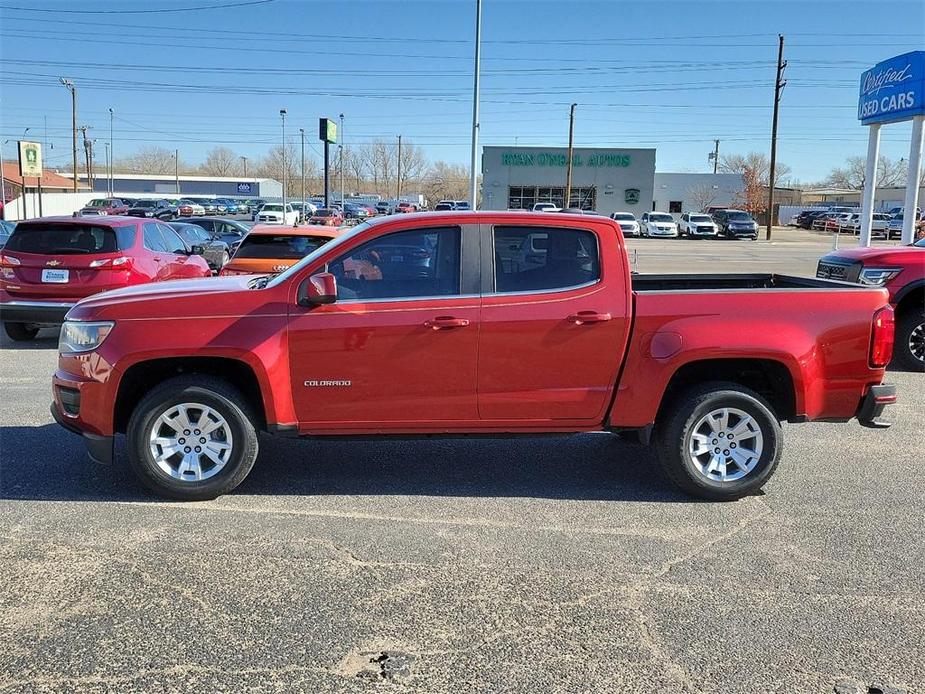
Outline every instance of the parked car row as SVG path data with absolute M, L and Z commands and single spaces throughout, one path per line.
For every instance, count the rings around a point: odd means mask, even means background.
M 748 212 L 732 209 L 716 209 L 713 214 L 701 213 L 684 213 L 677 222 L 671 213 L 657 211 L 644 213 L 638 221 L 631 212 L 618 212 L 610 214 L 610 218 L 617 222 L 625 236 L 677 238 L 683 237 L 694 238 L 757 238 L 758 225 Z
M 861 213 L 855 208 L 832 208 L 828 210 L 803 211 L 794 219 L 793 224 L 799 228 L 836 233 L 843 233 L 859 235 L 861 228 Z M 872 224 L 871 229 L 872 235 L 881 236 L 890 239 L 901 237 L 903 224 L 903 214 L 901 210 L 890 213 L 878 212 L 872 213 Z

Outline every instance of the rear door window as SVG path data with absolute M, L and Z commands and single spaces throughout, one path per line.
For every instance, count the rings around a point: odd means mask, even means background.
M 5 251 L 49 255 L 68 255 L 113 253 L 131 248 L 134 242 L 135 225 L 112 227 L 86 224 L 36 223 L 19 223 L 5 246 Z
M 590 231 L 573 229 L 534 227 L 494 227 L 494 279 L 496 292 L 513 292 L 544 291 L 570 288 L 594 282 L 600 278 L 600 262 L 596 236 Z

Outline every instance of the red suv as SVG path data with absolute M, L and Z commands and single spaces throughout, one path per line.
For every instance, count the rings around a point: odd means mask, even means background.
M 171 279 L 209 277 L 211 272 L 200 247 L 188 247 L 171 227 L 155 220 L 109 216 L 95 218 L 51 217 L 19 222 L 0 254 L 0 307 L 4 327 L 11 340 L 33 340 L 41 326 L 60 325 L 69 309 L 80 299 L 100 292 L 132 285 Z
M 836 251 L 819 259 L 816 277 L 840 280 L 881 287 L 888 290 L 890 303 L 895 309 L 896 329 L 894 359 L 903 368 L 915 371 L 925 370 L 925 237 L 910 245 L 902 246 L 849 248 Z

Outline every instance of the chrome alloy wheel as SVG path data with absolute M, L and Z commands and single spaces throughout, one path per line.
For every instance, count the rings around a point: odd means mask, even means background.
M 732 408 L 719 408 L 704 415 L 693 428 L 688 443 L 688 450 L 692 460 L 700 473 L 710 480 L 718 482 L 728 482 L 738 480 L 750 473 L 760 460 L 763 449 L 763 437 L 760 427 L 755 419 L 743 410 Z
M 228 422 L 214 408 L 198 403 L 184 403 L 171 406 L 157 418 L 151 430 L 149 438 L 149 448 L 156 465 L 166 474 L 175 479 L 186 482 L 199 482 L 211 478 L 223 469 L 231 457 L 233 449 L 233 437 Z
M 920 361 L 925 362 L 925 323 L 921 323 L 911 331 L 908 344 L 908 348 L 912 355 Z

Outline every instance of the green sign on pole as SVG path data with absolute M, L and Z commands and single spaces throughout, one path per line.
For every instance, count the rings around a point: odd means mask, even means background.
M 319 139 L 323 142 L 332 143 L 332 144 L 337 142 L 337 126 L 336 121 L 326 118 L 321 118 L 319 122 Z

